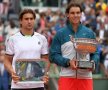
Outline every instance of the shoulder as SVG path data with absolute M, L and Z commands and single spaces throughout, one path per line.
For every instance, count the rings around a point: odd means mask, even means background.
M 96 37 L 96 36 L 95 32 L 91 29 L 83 25 L 82 27 L 82 31 L 87 33 L 89 37 L 90 36 L 92 38 Z
M 42 39 L 43 40 L 47 39 L 46 38 L 45 36 L 39 33 L 35 32 L 34 35 L 35 36 L 38 38 Z
M 94 33 L 92 29 L 83 25 L 82 24 L 82 29 L 86 31 L 86 32 L 93 33 Z
M 35 32 L 34 31 L 34 35 L 42 38 L 45 38 L 45 36 L 39 33 Z

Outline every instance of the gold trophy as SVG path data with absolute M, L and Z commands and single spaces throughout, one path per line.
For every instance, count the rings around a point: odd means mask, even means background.
M 90 56 L 88 60 L 87 58 L 87 55 L 95 52 L 96 51 L 96 47 L 98 42 L 94 39 L 84 38 L 74 38 L 71 36 L 70 38 L 73 43 L 74 49 L 75 47 L 76 53 L 78 53 L 80 55 L 80 59 L 78 60 L 77 67 L 80 69 L 89 69 L 94 70 L 95 68 L 95 63 L 92 61 L 90 61 Z

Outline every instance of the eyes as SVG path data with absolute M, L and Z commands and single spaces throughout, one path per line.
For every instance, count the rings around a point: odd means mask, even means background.
M 76 15 L 78 15 L 82 13 L 79 11 L 77 12 L 69 12 L 69 14 Z
M 23 18 L 26 20 L 34 20 L 34 18 Z

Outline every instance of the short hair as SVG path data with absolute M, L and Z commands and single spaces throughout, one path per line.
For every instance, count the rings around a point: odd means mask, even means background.
M 25 9 L 23 10 L 22 10 L 19 16 L 19 20 L 22 20 L 24 14 L 25 14 L 29 13 L 33 15 L 34 19 L 36 18 L 35 12 L 31 9 Z
M 83 11 L 80 3 L 76 2 L 71 2 L 67 7 L 65 13 L 69 13 L 70 8 L 73 7 L 79 7 L 81 12 Z

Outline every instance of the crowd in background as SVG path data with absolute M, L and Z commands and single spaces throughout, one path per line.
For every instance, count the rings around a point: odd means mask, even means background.
M 88 27 L 89 27 L 96 33 L 97 39 L 99 42 L 98 46 L 98 50 L 100 54 L 100 62 L 99 60 L 96 64 L 96 69 L 94 73 L 100 73 L 101 70 L 105 76 L 108 77 L 108 9 L 107 0 L 81 0 L 81 1 L 83 8 L 84 12 L 82 14 L 81 23 L 82 23 Z M 5 71 L 4 67 L 3 66 L 3 58 L 5 47 L 5 42 L 8 40 L 9 36 L 10 36 L 14 34 L 19 31 L 18 15 L 21 9 L 14 8 L 13 2 L 14 0 L 1 0 L 0 1 L 0 83 L 2 86 L 1 81 L 4 81 L 4 83 L 9 82 L 9 79 L 5 78 L 6 77 L 8 77 L 8 72 L 4 73 L 4 76 L 3 75 L 3 71 Z M 66 22 L 66 18 L 65 13 L 62 9 L 66 7 L 66 6 L 71 0 L 68 0 L 66 3 L 66 0 L 62 0 L 62 6 L 60 9 L 59 7 L 57 11 L 53 11 L 51 10 L 53 9 L 49 8 L 45 11 L 41 11 L 41 12 L 37 9 L 34 10 L 36 14 L 36 20 L 34 29 L 35 31 L 40 33 L 46 36 L 47 39 L 49 43 L 49 48 L 51 43 L 51 42 L 54 36 L 60 29 L 61 28 L 65 26 Z M 32 1 L 40 1 L 38 0 L 30 0 Z M 56 70 L 54 71 L 58 73 L 58 70 Z M 0 90 L 1 90 L 3 90 L 3 89 L 1 89 L 1 86 L 0 87 Z M 14 1 L 18 1 L 19 0 L 17 0 Z M 37 4 L 35 2 L 33 3 Z M 56 67 L 56 65 L 53 66 Z M 5 90 L 7 90 L 8 89 L 4 89 Z M 25 1 L 23 0 L 21 1 Z M 75 0 L 72 0 L 73 1 Z

